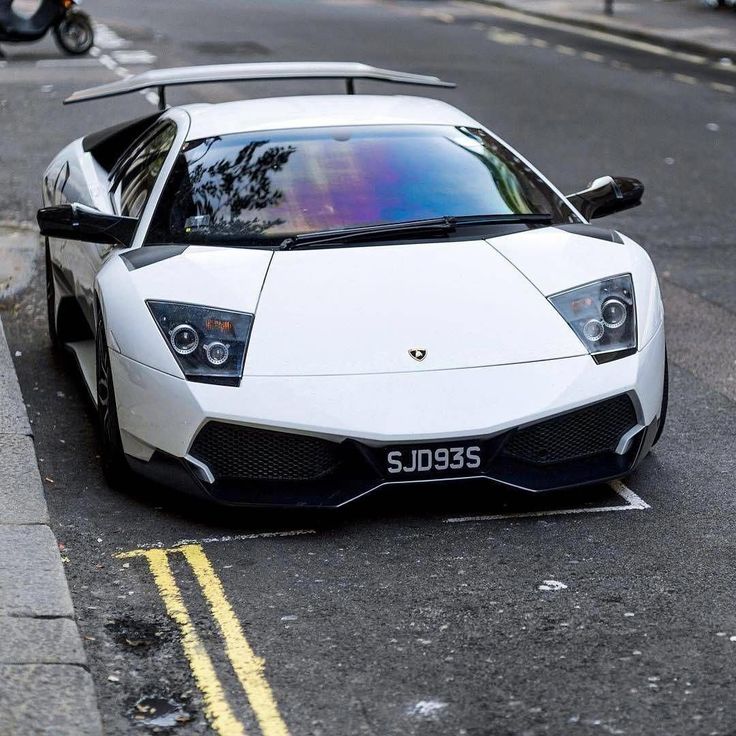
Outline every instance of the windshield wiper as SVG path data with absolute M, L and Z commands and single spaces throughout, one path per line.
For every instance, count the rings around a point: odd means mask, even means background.
M 517 214 L 513 213 L 511 214 L 475 215 L 465 216 L 460 216 L 453 218 L 457 225 L 510 224 L 528 224 L 532 225 L 536 224 L 543 225 L 552 223 L 553 219 L 553 215 L 548 213 L 527 213 Z
M 359 241 L 369 241 L 392 240 L 418 236 L 440 236 L 455 232 L 459 226 L 494 224 L 551 224 L 552 214 L 511 214 L 477 215 L 454 217 L 444 217 L 331 230 L 311 232 L 290 237 L 281 242 L 280 250 L 293 250 L 314 245 L 337 244 Z
M 318 244 L 342 243 L 365 240 L 372 240 L 395 239 L 406 236 L 436 236 L 454 232 L 456 226 L 453 218 L 443 217 L 430 219 L 400 222 L 313 232 L 298 235 L 285 239 L 280 246 L 284 250 L 291 250 Z

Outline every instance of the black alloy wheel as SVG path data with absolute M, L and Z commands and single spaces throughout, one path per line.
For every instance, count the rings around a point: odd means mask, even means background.
M 103 473 L 108 484 L 113 488 L 121 490 L 130 477 L 131 472 L 122 447 L 111 367 L 104 322 L 98 304 L 98 311 L 96 337 L 96 383 L 98 424 L 100 432 L 102 447 L 101 457 Z

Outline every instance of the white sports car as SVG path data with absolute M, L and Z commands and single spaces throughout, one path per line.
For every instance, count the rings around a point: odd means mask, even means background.
M 86 136 L 65 147 L 45 171 L 39 223 L 45 239 L 51 341 L 74 351 L 98 409 L 106 477 L 121 485 L 132 471 L 226 504 L 337 507 L 385 485 L 478 478 L 534 492 L 575 487 L 624 476 L 641 462 L 661 434 L 667 406 L 667 373 L 662 301 L 653 265 L 644 250 L 623 234 L 588 224 L 588 220 L 638 205 L 644 189 L 635 179 L 601 177 L 583 191 L 565 197 L 529 162 L 478 122 L 446 103 L 420 97 L 353 95 L 355 79 L 450 87 L 439 79 L 347 63 L 233 64 L 155 71 L 74 94 L 67 103 L 157 88 L 163 108 L 155 114 Z M 294 96 L 164 108 L 164 87 L 195 82 L 346 78 L 348 95 Z

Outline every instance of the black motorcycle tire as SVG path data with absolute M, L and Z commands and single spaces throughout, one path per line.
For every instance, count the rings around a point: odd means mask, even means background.
M 63 52 L 70 55 L 81 55 L 87 53 L 94 44 L 94 31 L 91 19 L 87 14 L 78 10 L 68 12 L 53 30 L 56 43 Z

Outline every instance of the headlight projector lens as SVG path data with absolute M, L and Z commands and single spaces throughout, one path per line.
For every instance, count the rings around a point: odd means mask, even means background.
M 199 343 L 199 337 L 196 330 L 188 324 L 180 324 L 173 329 L 170 333 L 170 341 L 173 348 L 179 355 L 188 355 L 195 351 Z
M 610 329 L 616 329 L 620 327 L 626 322 L 627 316 L 627 309 L 625 304 L 620 300 L 616 298 L 609 298 L 603 304 L 601 308 L 601 313 L 604 325 Z
M 585 323 L 583 330 L 583 334 L 588 341 L 593 342 L 599 341 L 604 336 L 605 330 L 603 323 L 600 320 L 592 319 Z
M 583 344 L 596 363 L 605 363 L 632 355 L 637 350 L 637 315 L 632 278 L 631 274 L 621 274 L 596 281 L 552 295 L 548 299 Z
M 150 300 L 146 303 L 173 357 L 187 380 L 226 386 L 239 386 L 242 376 L 246 351 L 253 321 L 253 314 L 227 310 L 205 305 Z
M 221 365 L 227 361 L 229 354 L 229 347 L 222 342 L 216 341 L 203 346 L 208 360 L 212 365 L 217 366 Z

